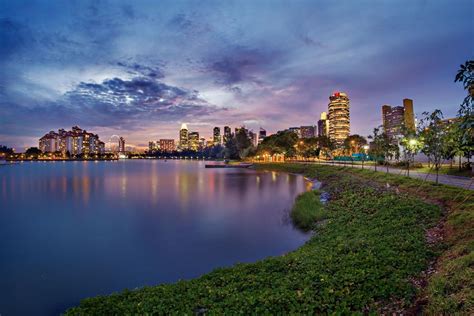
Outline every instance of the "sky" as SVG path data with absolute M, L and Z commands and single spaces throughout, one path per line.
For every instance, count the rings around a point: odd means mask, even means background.
M 416 114 L 441 108 L 446 118 L 454 116 L 465 94 L 461 85 L 453 82 L 458 66 L 474 56 L 474 0 L 456 0 L 310 1 L 296 0 L 182 1 L 140 1 L 100 0 L 40 1 L 4 0 L 0 3 L 0 143 L 20 150 L 38 144 L 38 138 L 50 131 L 77 125 L 99 135 L 106 142 L 114 135 L 124 136 L 128 144 L 146 148 L 148 141 L 163 138 L 177 138 L 182 122 L 208 139 L 214 126 L 246 126 L 255 130 L 263 126 L 270 134 L 291 126 L 316 125 L 321 112 L 327 111 L 329 95 L 336 91 L 346 92 L 350 98 L 352 134 L 368 135 L 373 128 L 381 124 L 381 104 L 401 105 L 403 97 L 413 99 Z

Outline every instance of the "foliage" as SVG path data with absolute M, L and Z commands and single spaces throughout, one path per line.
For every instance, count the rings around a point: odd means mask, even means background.
M 25 152 L 25 154 L 28 156 L 37 156 L 43 153 L 42 152 L 42 151 L 36 147 L 32 147 L 28 148 Z
M 357 134 L 356 134 L 348 136 L 344 141 L 343 145 L 346 152 L 349 156 L 353 154 L 354 153 L 360 153 L 363 146 L 367 144 L 367 140 L 363 137 Z
M 13 149 L 6 146 L 0 145 L 0 154 L 9 155 L 13 154 L 14 153 Z
M 295 145 L 297 144 L 298 138 L 297 134 L 293 132 L 289 131 L 279 131 L 278 133 L 268 136 L 267 136 L 257 148 L 257 154 L 267 154 L 271 155 L 278 154 L 282 154 L 288 157 L 292 157 L 296 155 Z
M 403 307 L 410 305 L 417 291 L 409 280 L 425 269 L 434 254 L 427 245 L 424 238 L 425 230 L 433 226 L 440 217 L 440 208 L 404 194 L 398 195 L 375 182 L 353 174 L 343 169 L 326 166 L 295 164 L 265 164 L 261 168 L 303 173 L 323 181 L 325 190 L 331 193 L 331 200 L 327 206 L 327 221 L 307 243 L 297 250 L 281 257 L 270 258 L 251 264 L 239 264 L 230 268 L 218 269 L 197 279 L 152 287 L 84 300 L 79 307 L 67 311 L 68 315 L 139 314 L 190 314 L 197 313 L 220 314 L 318 314 L 380 313 L 387 304 L 394 302 Z M 398 177 L 399 181 L 417 181 Z
M 448 147 L 446 127 L 442 122 L 442 113 L 440 110 L 436 110 L 431 113 L 425 112 L 423 113 L 424 117 L 421 119 L 419 128 L 421 137 L 423 140 L 421 150 L 430 160 L 433 163 L 436 174 L 436 183 L 438 183 L 439 170 L 443 159 L 449 158 L 451 154 Z
M 320 191 L 310 191 L 302 194 L 297 197 L 294 205 L 290 214 L 292 219 L 296 226 L 306 231 L 314 228 L 315 223 L 326 218 L 327 213 L 324 209 L 324 205 L 320 201 Z
M 467 60 L 464 65 L 460 65 L 458 72 L 455 77 L 455 82 L 462 82 L 464 89 L 468 91 L 468 93 L 461 104 L 458 113 L 458 117 L 462 118 L 459 127 L 462 136 L 461 137 L 462 144 L 469 153 L 474 151 L 474 60 Z

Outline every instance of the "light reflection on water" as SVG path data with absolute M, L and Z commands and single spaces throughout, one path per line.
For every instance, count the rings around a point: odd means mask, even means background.
M 0 223 L 0 315 L 24 314 L 45 315 L 58 314 L 68 307 L 76 304 L 83 298 L 138 287 L 196 277 L 220 266 L 228 266 L 238 262 L 252 262 L 271 255 L 280 255 L 296 248 L 307 240 L 309 236 L 297 230 L 285 219 L 296 195 L 308 189 L 306 181 L 299 176 L 239 169 L 205 169 L 203 162 L 142 160 L 110 162 L 28 163 L 2 167 L 0 171 L 1 198 Z

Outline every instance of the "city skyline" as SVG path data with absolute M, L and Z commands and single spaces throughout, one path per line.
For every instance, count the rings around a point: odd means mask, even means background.
M 77 125 L 87 130 L 93 130 L 105 139 L 115 134 L 124 136 L 130 145 L 147 148 L 149 139 L 178 139 L 178 126 L 186 122 L 189 128 L 208 140 L 214 126 L 245 126 L 257 132 L 261 126 L 270 134 L 289 127 L 317 125 L 321 112 L 327 111 L 327 97 L 336 91 L 344 91 L 350 97 L 351 115 L 351 134 L 368 135 L 372 128 L 382 124 L 381 105 L 401 106 L 402 98 L 414 99 L 417 114 L 438 108 L 448 117 L 454 117 L 464 94 L 462 88 L 452 81 L 459 64 L 472 57 L 472 45 L 468 39 L 474 36 L 471 19 L 472 9 L 469 1 L 458 1 L 455 8 L 449 1 L 439 1 L 428 6 L 425 2 L 370 3 L 364 11 L 357 10 L 358 4 L 346 3 L 300 2 L 289 5 L 283 2 L 250 2 L 207 4 L 161 2 L 155 6 L 141 2 L 132 6 L 119 2 L 113 4 L 89 2 L 67 3 L 39 1 L 26 6 L 20 2 L 0 3 L 0 37 L 5 48 L 0 54 L 0 126 L 0 144 L 21 149 L 37 145 L 37 139 L 47 131 Z M 345 17 L 337 25 L 333 23 L 340 15 Z M 182 51 L 183 41 L 190 48 Z

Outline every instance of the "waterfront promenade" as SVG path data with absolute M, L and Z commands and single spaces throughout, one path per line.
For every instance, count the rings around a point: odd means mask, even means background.
M 471 190 L 474 190 L 474 177 L 468 177 L 449 175 L 443 174 L 439 174 L 438 178 L 438 182 L 442 184 L 449 185 Z M 351 162 L 347 162 L 325 161 L 318 161 L 316 162 L 313 161 L 309 162 L 303 162 L 306 163 L 321 164 L 338 166 L 342 166 L 350 168 L 362 168 L 374 171 L 374 167 L 373 164 L 367 164 L 363 165 L 359 163 L 351 164 Z M 412 178 L 417 178 L 425 181 L 429 181 L 436 182 L 436 175 L 434 171 L 431 173 L 419 172 L 414 169 L 409 171 L 409 176 Z M 389 167 L 388 170 L 389 173 L 407 176 L 407 170 L 399 168 Z M 378 172 L 387 172 L 387 168 L 384 166 L 378 166 L 377 169 Z

